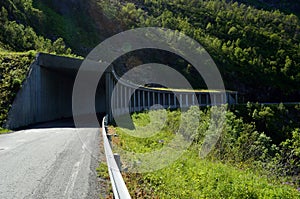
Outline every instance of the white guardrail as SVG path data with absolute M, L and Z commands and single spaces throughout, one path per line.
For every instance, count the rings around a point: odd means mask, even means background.
M 131 197 L 121 174 L 120 169 L 115 159 L 115 157 L 112 151 L 110 142 L 107 136 L 106 128 L 107 124 L 107 116 L 103 118 L 102 125 L 102 131 L 104 146 L 107 163 L 108 167 L 108 170 L 112 186 L 114 197 L 116 199 L 131 199 Z

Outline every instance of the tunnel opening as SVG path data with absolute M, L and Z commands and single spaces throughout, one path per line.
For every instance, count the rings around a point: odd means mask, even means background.
M 55 127 L 74 127 L 74 124 L 72 110 L 72 99 L 73 87 L 77 73 L 83 61 L 82 59 L 78 59 L 58 56 L 49 54 L 39 53 L 36 59 L 30 67 L 29 73 L 21 88 L 17 94 L 8 115 L 7 121 L 5 125 L 6 128 L 16 130 L 30 128 Z M 95 101 L 96 107 L 95 107 L 99 122 L 105 114 L 105 86 L 103 78 L 101 78 L 96 94 Z

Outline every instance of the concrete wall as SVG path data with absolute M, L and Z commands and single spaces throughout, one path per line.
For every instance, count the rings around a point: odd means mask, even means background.
M 68 118 L 72 117 L 72 98 L 73 86 L 76 74 L 81 64 L 82 60 L 68 58 L 44 54 L 40 54 L 37 58 L 35 62 L 30 66 L 30 70 L 27 78 L 24 82 L 21 89 L 17 94 L 8 115 L 8 118 L 5 127 L 9 129 L 15 129 L 38 123 L 62 119 L 63 118 Z M 105 88 L 99 87 L 95 98 L 96 104 L 97 112 L 105 112 L 106 105 L 105 92 Z
M 72 117 L 72 90 L 73 86 L 74 78 L 69 76 L 40 67 L 35 61 L 31 67 L 28 77 L 23 84 L 21 89 L 18 93 L 15 99 L 9 112 L 8 119 L 6 125 L 6 127 L 10 129 L 14 129 L 22 127 L 41 122 L 49 121 L 63 118 Z

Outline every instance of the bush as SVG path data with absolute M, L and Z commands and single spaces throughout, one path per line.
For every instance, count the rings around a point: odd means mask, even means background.
M 36 55 L 31 51 L 27 53 L 11 53 L 5 52 L 0 53 L 0 96 L 1 101 L 0 102 L 0 126 L 3 125 L 7 118 L 8 112 L 10 108 L 16 94 L 19 90 L 23 81 L 27 74 L 30 65 L 33 61 Z

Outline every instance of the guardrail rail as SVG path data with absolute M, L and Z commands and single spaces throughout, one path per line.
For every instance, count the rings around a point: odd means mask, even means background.
M 107 136 L 107 116 L 103 118 L 102 125 L 102 132 L 104 145 L 106 160 L 107 160 L 108 170 L 113 191 L 114 197 L 114 198 L 119 199 L 131 199 L 131 197 L 121 174 L 120 168 L 115 159 L 115 156 L 112 151 L 110 142 Z

